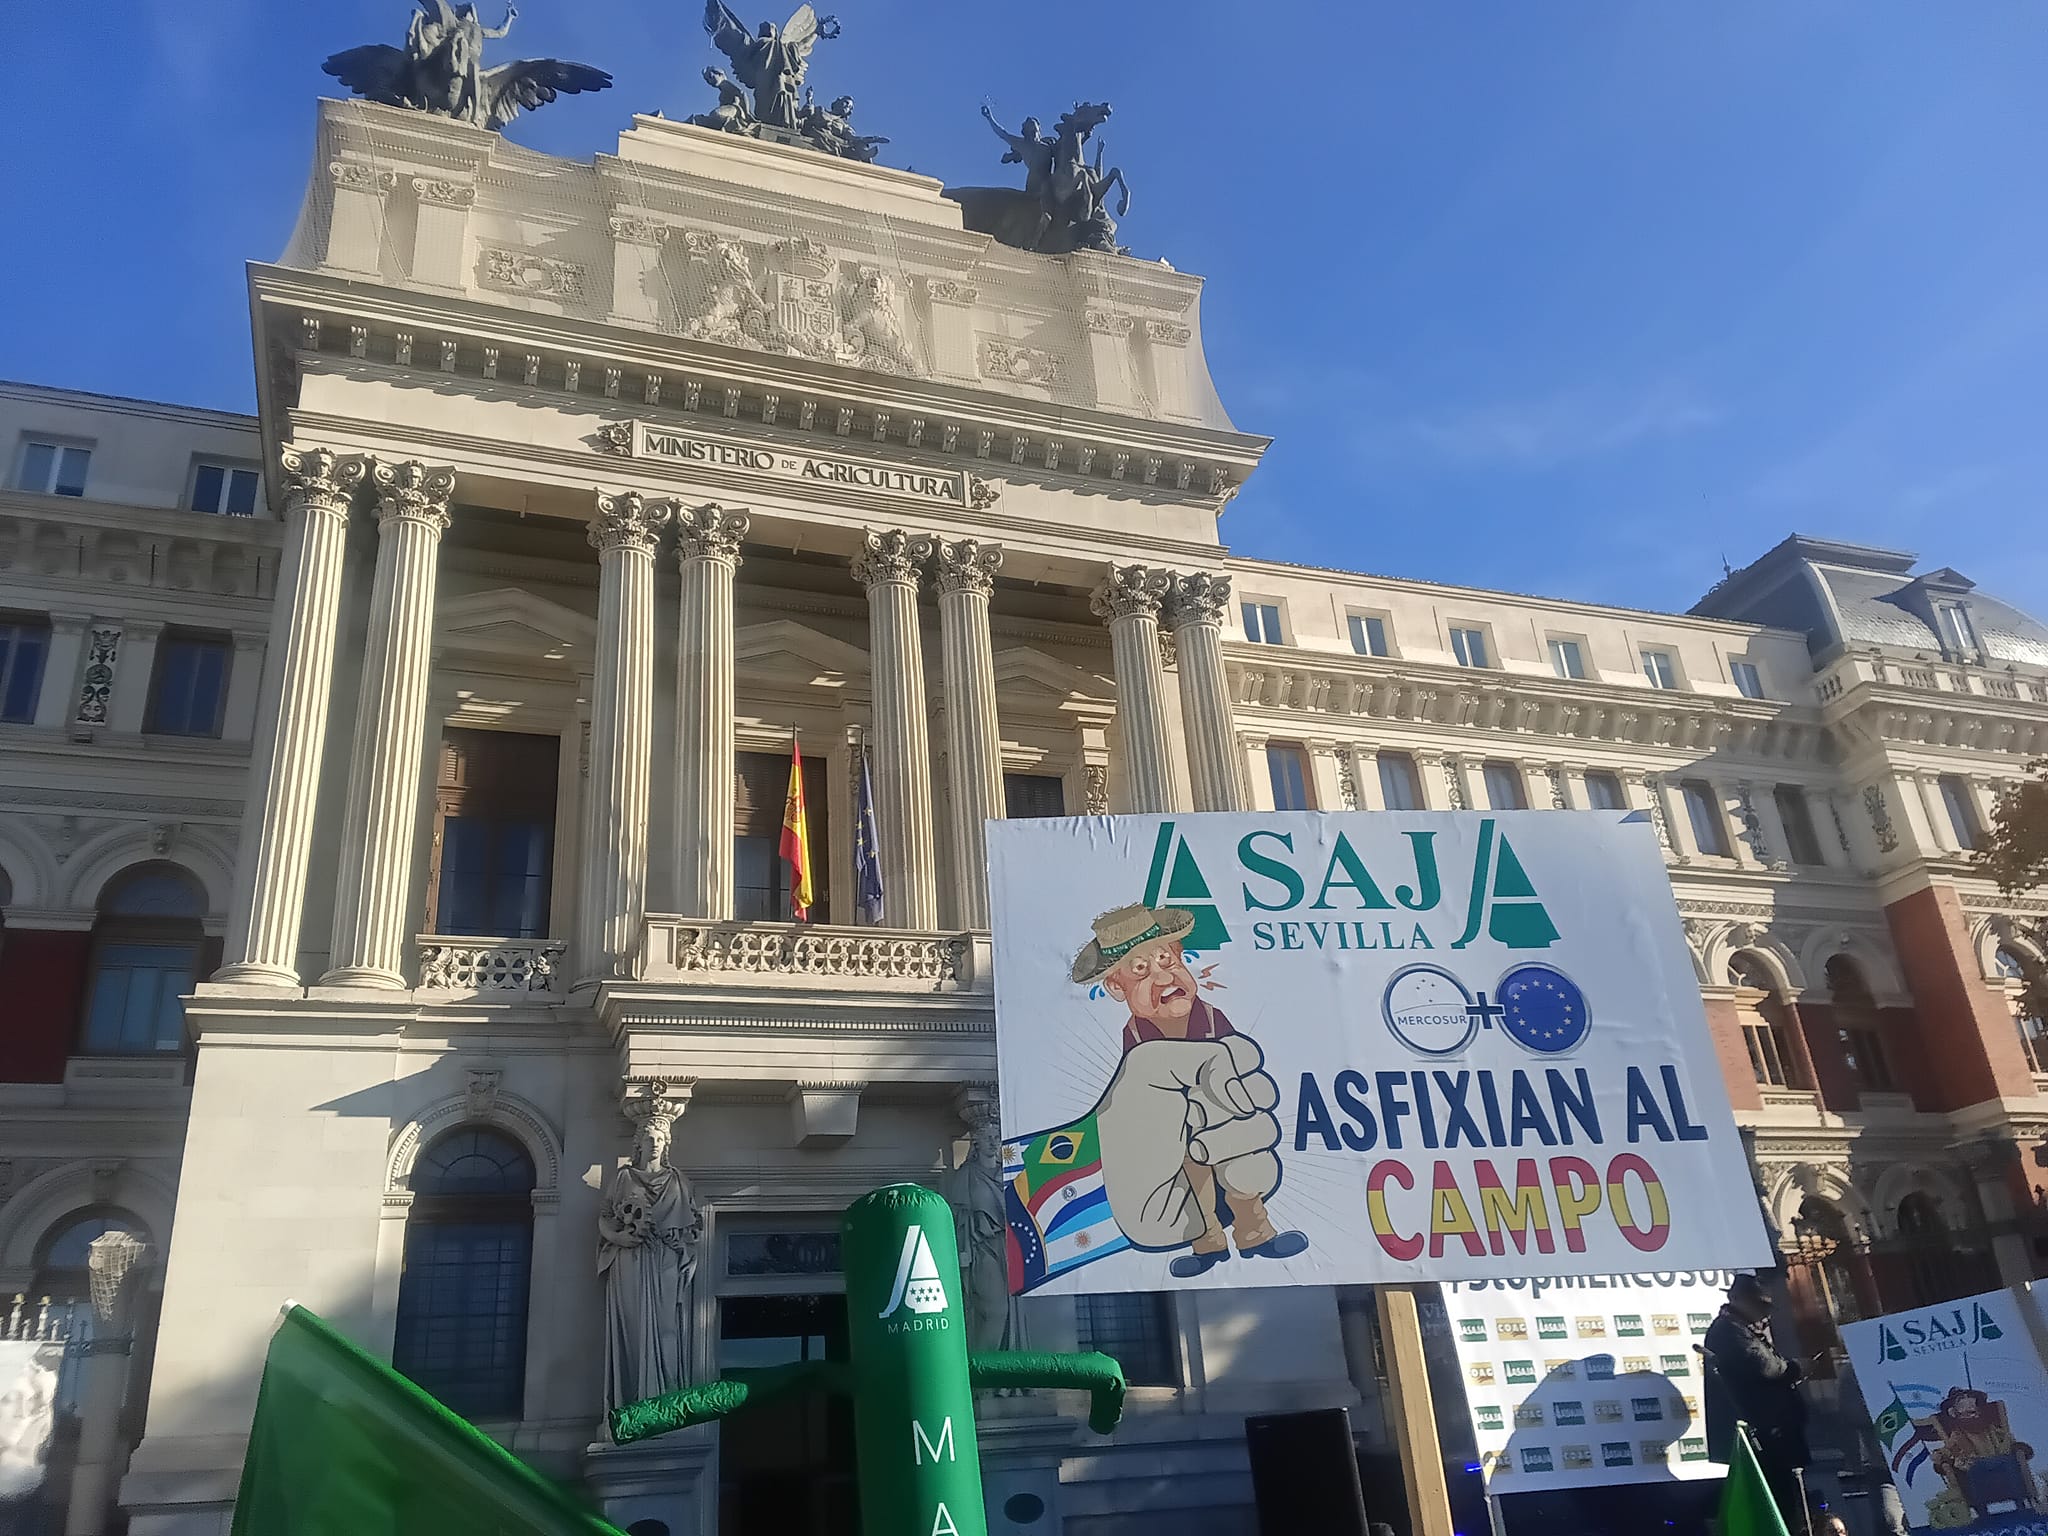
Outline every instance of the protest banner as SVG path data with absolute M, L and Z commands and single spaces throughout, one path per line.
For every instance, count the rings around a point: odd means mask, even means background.
M 2048 1375 L 2023 1308 L 2038 1306 L 2037 1296 L 2004 1290 L 1844 1325 L 1839 1330 L 1912 1531 L 1953 1536 L 2048 1536 L 2048 1489 L 2035 1459 L 2048 1444 Z
M 1734 1270 L 1684 1271 L 1625 1275 L 1444 1284 L 1442 1290 L 1489 1495 L 1721 1477 L 1726 1468 L 1707 1460 L 1702 1362 L 1694 1350 L 1718 1312 Z
M 1665 870 L 1651 827 L 1620 812 L 1262 813 L 1002 821 L 989 824 L 1006 1210 L 1012 1290 L 1068 1293 L 1161 1290 L 1195 1282 L 1231 1286 L 1460 1280 L 1769 1264 L 1772 1260 Z

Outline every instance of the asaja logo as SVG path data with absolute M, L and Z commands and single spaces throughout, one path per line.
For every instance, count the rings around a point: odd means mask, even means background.
M 912 1224 L 906 1231 L 903 1247 L 889 1298 L 878 1317 L 886 1320 L 906 1306 L 913 1315 L 927 1315 L 945 1312 L 947 1299 L 932 1252 L 921 1224 Z
M 1505 1427 L 1502 1410 L 1498 1405 L 1480 1405 L 1475 1408 L 1475 1420 L 1478 1429 L 1497 1431 Z
M 1660 1356 L 1660 1368 L 1663 1375 L 1674 1378 L 1683 1378 L 1690 1375 L 1691 1367 L 1691 1357 L 1681 1353 Z
M 1681 1460 L 1689 1462 L 1696 1461 L 1703 1461 L 1707 1459 L 1707 1450 L 1703 1438 L 1685 1438 L 1679 1442 L 1681 1450 Z
M 1536 1369 L 1534 1360 L 1523 1359 L 1505 1361 L 1505 1379 L 1510 1384 L 1534 1384 L 1536 1377 Z
M 1628 1338 L 1639 1338 L 1645 1335 L 1641 1316 L 1632 1314 L 1617 1314 L 1614 1320 L 1617 1337 Z
M 1612 1380 L 1616 1373 L 1616 1358 L 1610 1354 L 1602 1353 L 1585 1357 L 1586 1372 L 1588 1380 Z
M 1148 908 L 1168 906 L 1188 911 L 1195 917 L 1194 926 L 1182 941 L 1186 949 L 1205 952 L 1230 942 L 1230 935 L 1194 853 L 1183 835 L 1176 835 L 1176 823 L 1168 819 L 1159 826 L 1143 900 Z
M 1979 1302 L 1971 1302 L 1967 1310 L 1961 1305 L 1932 1312 L 1924 1317 L 1906 1319 L 1896 1324 L 1879 1323 L 1880 1360 L 1884 1362 L 1904 1360 L 1914 1355 L 1947 1351 L 2002 1338 L 2002 1329 Z
M 1521 1469 L 1525 1472 L 1550 1472 L 1553 1466 L 1551 1450 L 1547 1447 L 1524 1447 L 1521 1452 Z
M 1575 1400 L 1558 1400 L 1552 1404 L 1554 1424 L 1558 1426 L 1582 1425 L 1586 1422 L 1583 1402 Z
M 1485 1320 L 1481 1318 L 1461 1318 L 1459 1322 L 1460 1341 L 1470 1343 L 1482 1343 L 1487 1341 L 1487 1332 Z
M 1631 1399 L 1632 1418 L 1638 1422 L 1660 1421 L 1665 1417 L 1662 1399 L 1655 1397 L 1637 1397 Z
M 1537 1317 L 1538 1336 L 1543 1339 L 1563 1339 L 1567 1337 L 1566 1320 L 1560 1316 Z
M 1633 1450 L 1629 1442 L 1603 1442 L 1601 1448 L 1602 1464 L 1607 1467 L 1626 1467 L 1634 1464 Z

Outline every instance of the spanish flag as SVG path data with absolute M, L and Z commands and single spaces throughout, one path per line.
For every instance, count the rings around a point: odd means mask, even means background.
M 814 892 L 810 859 L 800 746 L 792 736 L 792 761 L 779 846 L 780 857 L 789 865 L 791 915 L 798 921 L 809 921 Z

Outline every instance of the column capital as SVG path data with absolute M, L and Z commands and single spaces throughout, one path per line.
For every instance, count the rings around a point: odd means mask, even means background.
M 1163 568 L 1134 564 L 1120 566 L 1111 563 L 1090 599 L 1091 612 L 1108 622 L 1133 617 L 1156 619 L 1169 587 L 1172 575 Z
M 587 531 L 588 542 L 602 554 L 619 548 L 651 553 L 662 527 L 673 516 L 674 508 L 668 501 L 644 499 L 638 492 L 609 493 L 599 489 L 595 494 L 596 516 Z
M 696 1083 L 696 1078 L 663 1079 L 651 1078 L 633 1078 L 625 1080 L 620 1095 L 620 1110 L 637 1132 L 652 1128 L 665 1135 L 688 1109 Z
M 394 520 L 415 521 L 431 526 L 436 534 L 445 532 L 450 523 L 449 505 L 454 489 L 455 471 L 449 466 L 431 466 L 416 460 L 397 461 L 374 461 L 370 473 L 376 496 L 380 526 Z
M 985 596 L 992 592 L 995 575 L 1003 563 L 1004 556 L 1001 547 L 970 538 L 955 540 L 936 539 L 932 541 L 932 570 L 935 586 L 942 596 L 958 592 L 970 592 Z
M 1196 572 L 1171 574 L 1163 605 L 1166 619 L 1175 632 L 1192 624 L 1223 624 L 1227 618 L 1232 598 L 1231 576 L 1196 570 Z
M 320 510 L 346 518 L 351 500 L 368 473 L 369 461 L 361 455 L 340 455 L 324 447 L 301 448 L 287 445 L 280 450 L 280 463 L 283 475 L 286 509 Z
M 899 530 L 865 529 L 862 535 L 862 546 L 849 566 L 853 579 L 866 590 L 889 584 L 917 585 L 919 567 L 932 556 L 935 541 Z
M 678 563 L 699 558 L 724 561 L 736 568 L 740 562 L 740 546 L 750 527 L 750 519 L 746 511 L 728 508 L 716 503 L 705 503 L 695 506 L 674 506 L 670 514 L 678 535 Z

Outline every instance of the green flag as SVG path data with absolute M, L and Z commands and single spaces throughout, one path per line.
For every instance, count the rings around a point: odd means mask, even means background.
M 1876 1418 L 1873 1425 L 1877 1435 L 1888 1452 L 1898 1436 L 1911 1428 L 1912 1422 L 1910 1414 L 1896 1394 L 1890 1404 Z
M 399 1374 L 349 1342 L 311 1312 L 295 1306 L 287 1311 L 268 1351 L 230 1536 L 510 1536 L 621 1536 L 614 1526 L 586 1510 L 557 1486 Z
M 1755 1456 L 1746 1426 L 1738 1424 L 1719 1509 L 1718 1536 L 1790 1536 L 1786 1523 L 1769 1490 Z

